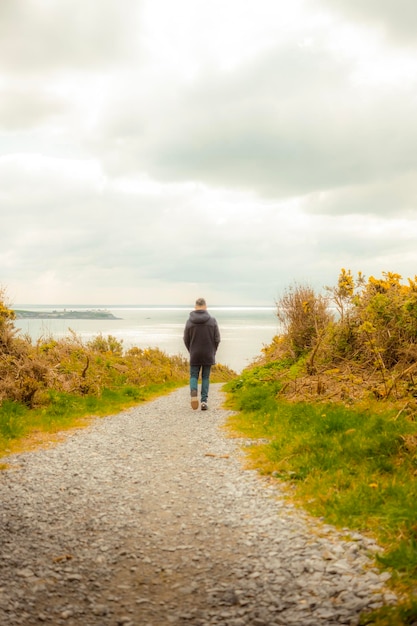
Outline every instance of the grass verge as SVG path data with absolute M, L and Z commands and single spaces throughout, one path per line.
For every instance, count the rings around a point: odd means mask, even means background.
M 113 389 L 104 388 L 99 396 L 89 395 L 83 396 L 50 390 L 47 405 L 37 409 L 30 409 L 20 403 L 7 401 L 0 406 L 0 458 L 11 453 L 21 452 L 48 443 L 57 441 L 62 437 L 57 435 L 71 429 L 85 427 L 93 418 L 106 416 L 126 409 L 138 404 L 169 392 L 184 385 L 184 382 L 167 382 L 139 387 L 132 385 L 128 385 Z M 0 469 L 7 469 L 7 463 L 0 463 Z
M 261 472 L 285 481 L 293 487 L 292 493 L 295 500 L 312 514 L 336 526 L 373 534 L 385 551 L 378 558 L 380 567 L 392 572 L 392 586 L 407 600 L 398 607 L 387 607 L 371 615 L 363 616 L 363 624 L 377 624 L 381 626 L 396 626 L 416 623 L 417 617 L 416 585 L 417 577 L 417 424 L 398 413 L 398 409 L 375 403 L 364 407 L 349 408 L 341 404 L 295 403 L 276 399 L 276 385 L 250 381 L 242 384 L 242 379 L 227 384 L 226 389 L 230 391 L 228 406 L 239 411 L 229 419 L 229 430 L 263 442 L 247 448 L 249 464 Z

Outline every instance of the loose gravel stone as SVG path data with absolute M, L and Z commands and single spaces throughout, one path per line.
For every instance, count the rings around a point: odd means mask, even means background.
M 187 388 L 119 414 L 96 420 L 89 428 L 74 433 L 56 447 L 8 457 L 11 469 L 0 473 L 0 624 L 7 626 L 35 626 L 41 624 L 76 626 L 164 626 L 168 624 L 200 626 L 285 626 L 356 625 L 361 612 L 397 599 L 386 587 L 387 575 L 374 568 L 373 555 L 380 547 L 358 533 L 339 532 L 295 508 L 277 483 L 272 484 L 243 466 L 242 440 L 230 439 L 221 427 L 229 413 L 220 407 L 223 400 L 219 385 L 211 385 L 209 412 L 191 410 Z

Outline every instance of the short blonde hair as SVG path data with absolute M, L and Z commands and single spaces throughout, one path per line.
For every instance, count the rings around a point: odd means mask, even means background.
M 204 298 L 198 298 L 195 303 L 196 306 L 201 307 L 202 307 L 206 306 L 206 302 Z

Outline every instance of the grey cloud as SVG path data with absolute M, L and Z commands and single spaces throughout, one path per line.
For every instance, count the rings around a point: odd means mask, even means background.
M 3 0 L 0 4 L 0 67 L 5 71 L 44 73 L 49 70 L 56 70 L 68 67 L 81 69 L 112 65 L 129 51 L 130 44 L 136 41 L 134 34 L 138 24 L 138 9 L 140 9 L 140 0 L 120 0 L 116 3 L 109 0 L 100 0 L 100 2 L 86 2 L 82 0 L 61 0 L 57 2 L 50 0 Z
M 389 172 L 396 174 L 414 165 L 417 128 L 411 90 L 408 86 L 394 94 L 384 87 L 376 88 L 355 85 L 352 79 L 353 68 L 323 50 L 277 49 L 274 54 L 257 61 L 254 65 L 231 75 L 202 76 L 196 84 L 173 95 L 169 88 L 157 94 L 159 100 L 152 109 L 144 105 L 142 95 L 129 92 L 130 106 L 123 108 L 123 114 L 113 110 L 99 133 L 109 141 L 104 148 L 104 161 L 109 171 L 145 169 L 162 180 L 199 180 L 209 184 L 251 189 L 266 195 L 281 197 L 375 180 Z
M 343 267 L 350 269 L 355 273 L 359 270 L 366 275 L 379 275 L 384 271 L 396 271 L 406 277 L 414 274 L 417 261 L 417 255 L 415 244 L 417 230 L 415 218 L 404 218 L 394 221 L 390 218 L 367 216 L 354 215 L 341 218 L 325 216 L 319 217 L 314 222 L 314 230 L 318 238 L 318 245 L 313 254 L 313 259 L 311 276 L 316 280 L 316 274 L 321 268 L 327 279 L 321 284 L 335 284 L 339 270 Z M 329 283 L 329 275 L 333 277 Z
M 398 176 L 389 176 L 384 179 L 378 179 L 370 183 L 366 183 L 338 189 L 310 194 L 303 200 L 303 207 L 306 212 L 327 215 L 350 215 L 358 214 L 383 215 L 395 218 L 399 216 L 408 217 L 417 216 L 417 169 L 408 171 Z
M 393 258 L 400 250 L 402 255 L 414 253 L 415 243 L 403 233 L 398 238 L 391 232 L 382 236 L 378 230 L 385 225 L 381 219 L 373 221 L 374 235 L 369 227 L 362 231 L 354 221 L 341 221 L 335 217 L 312 216 L 307 224 L 289 220 L 284 207 L 257 208 L 258 221 L 238 220 L 220 227 L 216 219 L 222 211 L 181 206 L 181 198 L 171 198 L 172 209 L 168 212 L 163 202 L 154 204 L 150 212 L 145 209 L 147 197 L 136 195 L 136 203 L 122 194 L 115 193 L 101 200 L 101 204 L 96 206 L 86 192 L 84 199 L 85 215 L 72 220 L 68 212 L 44 219 L 42 215 L 28 223 L 17 214 L 6 222 L 0 236 L 2 279 L 8 285 L 9 279 L 35 281 L 41 275 L 52 271 L 61 285 L 67 285 L 70 290 L 84 290 L 88 299 L 87 285 L 116 290 L 147 284 L 174 285 L 188 289 L 189 285 L 204 285 L 206 289 L 224 293 L 224 301 L 274 301 L 281 290 L 294 280 L 311 283 L 318 288 L 335 282 L 340 268 L 344 265 L 370 273 L 392 268 L 383 258 Z M 359 256 L 362 262 L 360 268 L 355 265 Z M 402 267 L 395 265 L 394 270 L 404 271 Z M 381 258 L 382 268 L 376 263 Z
M 38 126 L 45 122 L 51 122 L 55 118 L 65 112 L 67 106 L 63 100 L 49 94 L 39 88 L 21 85 L 21 86 L 0 89 L 0 128 L 12 132 L 18 129 L 26 129 Z
M 315 242 L 303 229 L 294 227 L 289 231 L 283 223 L 281 211 L 275 208 L 268 210 L 260 209 L 258 223 L 237 220 L 223 229 L 208 221 L 203 224 L 199 217 L 191 214 L 183 216 L 183 220 L 190 219 L 198 220 L 195 230 L 186 238 L 181 238 L 179 233 L 175 233 L 168 255 L 162 254 L 160 249 L 151 264 L 147 276 L 168 281 L 180 281 L 186 283 L 196 283 L 209 280 L 211 285 L 221 288 L 237 291 L 246 289 L 259 297 L 262 292 L 272 299 L 279 285 L 287 282 L 294 269 L 300 262 L 300 246 L 303 250 L 303 263 L 302 272 L 305 272 L 315 252 Z
M 417 3 L 413 0 L 397 0 L 394 2 L 391 0 L 321 0 L 321 3 L 332 10 L 338 10 L 343 14 L 354 19 L 353 20 L 383 29 L 395 43 L 416 45 Z
M 61 194 L 56 177 L 51 177 L 51 187 L 40 184 L 43 193 L 36 196 L 34 185 L 22 186 L 18 197 L 13 193 L 15 211 L 6 211 L 7 219 L 1 223 L 0 244 L 2 263 L 2 280 L 23 279 L 31 282 L 44 273 L 54 272 L 63 283 L 78 283 L 105 284 L 106 277 L 116 281 L 117 286 L 140 284 L 145 280 L 155 283 L 159 281 L 182 284 L 208 282 L 220 285 L 234 293 L 243 285 L 253 283 L 255 291 L 261 296 L 261 285 L 271 288 L 271 274 L 277 272 L 277 263 L 281 253 L 275 249 L 273 259 L 271 247 L 260 244 L 265 223 L 269 232 L 277 226 L 280 215 L 269 212 L 259 216 L 260 220 L 248 230 L 248 218 L 222 227 L 217 222 L 221 212 L 196 206 L 181 195 L 172 193 L 171 197 L 157 198 L 138 193 L 134 196 L 108 189 L 104 196 L 92 186 L 88 187 L 84 182 L 62 181 Z M 26 212 L 25 207 L 29 204 L 31 209 Z
M 19 170 L 18 163 L 9 162 L 0 167 L 0 175 L 8 184 L 0 190 L 0 199 L 2 214 L 2 228 L 0 232 L 0 247 L 2 259 L 3 278 L 14 275 L 30 277 L 52 268 L 64 276 L 79 273 L 85 277 L 87 267 L 92 266 L 96 271 L 117 268 L 123 273 L 134 267 L 141 275 L 154 276 L 175 265 L 169 257 L 189 258 L 199 251 L 198 229 L 202 223 L 201 219 L 195 220 L 196 210 L 192 208 L 167 211 L 166 204 L 183 204 L 183 197 L 172 194 L 162 198 L 146 193 L 128 194 L 109 187 L 103 189 L 97 186 L 95 181 L 82 180 L 48 169 L 47 164 L 40 162 L 36 170 L 31 172 Z M 183 220 L 189 212 L 189 220 Z

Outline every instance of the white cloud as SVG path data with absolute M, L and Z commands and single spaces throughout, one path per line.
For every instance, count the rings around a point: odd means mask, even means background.
M 417 70 L 405 16 L 412 17 L 414 7 L 403 0 L 404 15 L 393 15 L 389 3 L 357 3 L 297 0 L 291 3 L 264 1 L 143 0 L 99 1 L 4 0 L 0 5 L 0 209 L 2 224 L 0 235 L 1 285 L 5 285 L 15 301 L 112 303 L 190 302 L 190 292 L 203 293 L 215 303 L 273 302 L 279 291 L 294 280 L 309 282 L 317 287 L 334 282 L 342 265 L 371 275 L 388 269 L 408 275 L 415 274 L 416 157 L 417 124 L 415 117 Z

